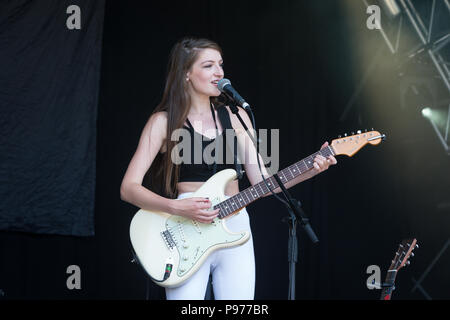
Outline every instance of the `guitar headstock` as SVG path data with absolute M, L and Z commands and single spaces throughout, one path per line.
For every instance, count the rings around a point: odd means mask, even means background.
M 416 239 L 408 239 L 402 241 L 397 251 L 390 267 L 389 270 L 394 270 L 398 271 L 399 270 L 406 265 L 409 264 L 409 257 L 415 256 L 414 255 L 412 251 L 416 248 L 418 248 L 417 241 Z
M 348 156 L 352 156 L 357 152 L 363 147 L 368 144 L 375 145 L 379 144 L 383 140 L 387 137 L 383 134 L 381 134 L 377 131 L 371 131 L 365 132 L 357 131 L 357 133 L 349 136 L 346 135 L 337 139 L 332 140 L 331 145 L 334 150 L 335 155 L 340 155 L 344 154 Z

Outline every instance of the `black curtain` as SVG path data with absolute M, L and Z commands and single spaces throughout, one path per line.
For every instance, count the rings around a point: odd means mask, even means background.
M 94 236 L 94 204 L 95 196 L 97 111 L 100 73 L 101 46 L 103 23 L 103 1 L 1 1 L 0 6 L 0 198 L 0 229 L 45 234 L 84 236 Z
M 437 140 L 426 125 L 415 128 L 423 134 L 419 140 L 411 140 L 401 125 L 405 113 L 399 110 L 399 86 L 394 63 L 388 59 L 381 60 L 368 79 L 379 79 L 369 82 L 345 119 L 341 117 L 350 98 L 368 66 L 359 61 L 361 49 L 366 49 L 369 61 L 379 47 L 385 56 L 389 54 L 380 35 L 367 29 L 365 8 L 362 2 L 351 15 L 341 1 L 259 1 L 257 6 L 253 2 L 235 1 L 205 1 L 143 2 L 111 1 L 106 3 L 97 130 L 95 237 L 40 236 L 13 232 L 0 232 L 0 286 L 6 298 L 79 298 L 144 299 L 146 295 L 146 276 L 139 266 L 131 263 L 129 224 L 137 208 L 119 200 L 120 184 L 144 126 L 162 95 L 169 50 L 177 40 L 186 35 L 206 37 L 218 42 L 224 51 L 225 75 L 254 108 L 257 128 L 279 129 L 280 170 L 317 151 L 324 142 L 347 132 L 373 128 L 387 135 L 388 140 L 379 146 L 367 146 L 351 158 L 338 155 L 338 165 L 324 173 L 289 190 L 294 197 L 300 200 L 320 241 L 314 246 L 299 227 L 299 260 L 297 266 L 297 299 L 378 299 L 380 291 L 366 288 L 367 266 L 379 264 L 384 276 L 400 240 L 414 235 L 423 243 L 411 267 L 399 272 L 394 299 L 423 299 L 418 289 L 411 293 L 413 278 L 417 280 L 448 237 L 448 216 L 436 209 L 436 199 L 448 199 L 448 158 L 441 154 Z M 288 226 L 281 219 L 288 214 L 283 205 L 270 196 L 248 206 L 254 239 L 256 260 L 256 299 L 286 299 L 288 292 Z M 67 269 L 71 264 L 80 266 L 82 286 L 79 291 L 66 288 Z M 428 277 L 424 287 L 436 297 L 449 298 L 446 287 Z M 164 290 L 150 283 L 150 299 L 164 299 Z M 443 259 L 433 270 L 442 280 L 448 266 Z M 365 94 L 367 90 L 374 91 L 379 99 L 371 99 Z M 248 181 L 242 180 L 241 187 L 248 186 Z

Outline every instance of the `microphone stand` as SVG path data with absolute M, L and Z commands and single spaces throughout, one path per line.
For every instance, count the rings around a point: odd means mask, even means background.
M 282 222 L 287 222 L 289 227 L 288 252 L 289 274 L 289 285 L 288 300 L 295 300 L 295 296 L 296 264 L 298 260 L 298 241 L 296 233 L 297 220 L 298 220 L 313 243 L 320 242 L 309 224 L 309 220 L 305 214 L 301 207 L 301 202 L 291 196 L 279 178 L 278 174 L 273 174 L 273 176 L 276 180 L 286 200 L 285 204 L 289 213 L 288 217 L 283 218 Z M 255 146 L 256 150 L 258 150 L 256 142 L 250 134 L 246 125 L 239 114 L 239 110 L 235 103 L 230 103 L 229 105 L 231 110 L 237 117 Z M 252 112 L 249 107 L 245 110 Z
M 309 223 L 309 221 L 301 207 L 301 202 L 291 196 L 284 186 L 277 173 L 273 175 L 281 189 L 284 196 L 287 201 L 286 206 L 290 216 L 284 218 L 283 221 L 288 223 L 289 230 L 288 247 L 289 278 L 289 287 L 288 300 L 295 300 L 296 264 L 298 260 L 298 242 L 296 232 L 297 220 L 298 220 L 313 243 L 317 243 L 319 241 Z

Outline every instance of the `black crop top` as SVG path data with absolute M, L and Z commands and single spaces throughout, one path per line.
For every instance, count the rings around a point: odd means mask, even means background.
M 186 163 L 182 162 L 180 165 L 180 173 L 179 182 L 203 182 L 209 179 L 211 176 L 220 171 L 228 168 L 235 169 L 235 163 L 226 163 L 228 159 L 234 159 L 232 156 L 230 157 L 226 141 L 226 136 L 225 131 L 217 135 L 215 139 L 210 139 L 195 131 L 188 118 L 187 120 L 188 126 L 183 126 L 190 131 L 191 143 L 191 152 L 190 163 Z M 199 163 L 199 155 L 194 158 L 194 150 L 202 150 L 201 163 Z M 212 117 L 213 117 L 215 123 L 217 134 L 218 131 L 215 114 L 213 107 L 211 106 Z M 182 149 L 180 153 L 181 158 L 183 155 Z M 212 156 L 210 159 L 204 154 Z M 197 158 L 197 163 L 195 162 L 195 158 Z M 226 113 L 229 118 L 228 111 Z M 197 148 L 193 147 L 197 144 Z M 210 145 L 214 143 L 217 145 Z M 206 152 L 204 150 L 208 148 Z

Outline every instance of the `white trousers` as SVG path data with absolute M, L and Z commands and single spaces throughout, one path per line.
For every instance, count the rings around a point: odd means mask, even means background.
M 230 217 L 225 219 L 227 228 L 231 231 L 236 232 L 245 230 L 250 232 L 250 239 L 242 245 L 230 248 L 226 248 L 215 251 L 208 257 L 196 273 L 180 286 L 175 288 L 166 288 L 166 296 L 167 300 L 204 300 L 210 273 L 212 276 L 212 286 L 215 300 L 254 300 L 255 278 L 255 264 L 253 244 L 248 213 L 244 207 L 240 212 Z M 193 194 L 191 192 L 178 195 L 178 199 L 189 197 Z

